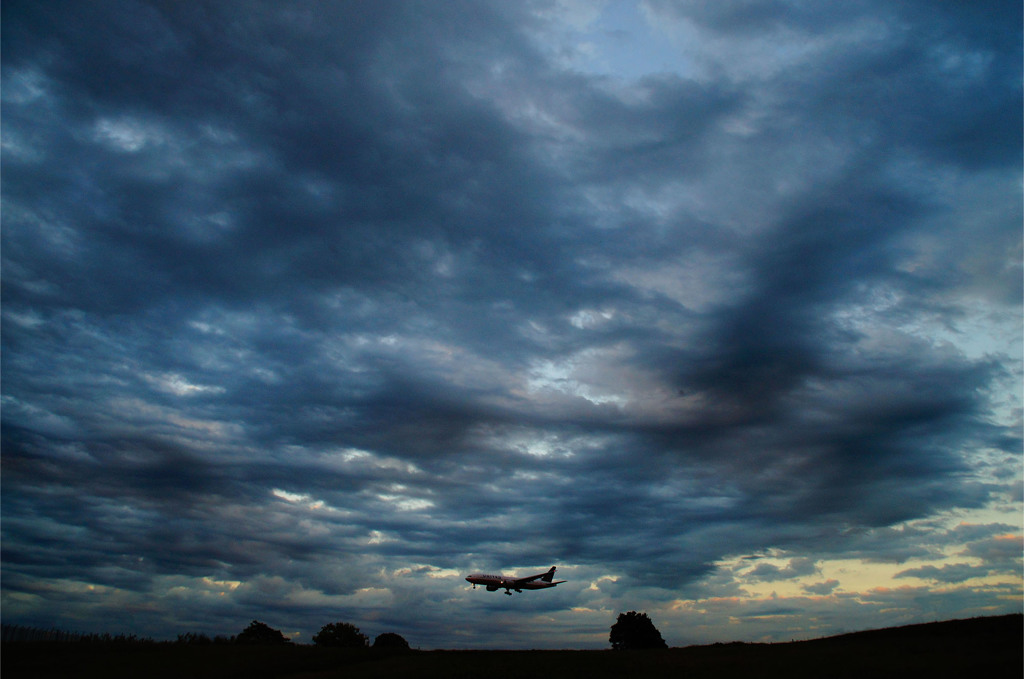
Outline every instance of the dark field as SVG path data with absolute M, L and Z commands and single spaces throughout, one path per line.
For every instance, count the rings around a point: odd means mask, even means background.
M 688 678 L 837 677 L 1006 677 L 1021 678 L 1024 665 L 1024 616 L 1010 615 L 871 631 L 811 641 L 779 644 L 720 644 L 654 651 L 414 651 L 399 653 L 318 648 L 310 646 L 250 647 L 227 645 L 189 646 L 170 644 L 96 644 L 33 642 L 4 644 L 0 653 L 3 679 L 63 677 L 146 678 L 180 677 L 222 679 L 234 677 L 290 677 L 295 679 L 433 677 L 449 679 L 484 677 L 488 679 L 536 677 L 665 677 Z

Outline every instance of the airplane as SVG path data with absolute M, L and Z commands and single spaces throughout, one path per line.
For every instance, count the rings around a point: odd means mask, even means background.
M 488 591 L 495 591 L 501 588 L 505 588 L 505 594 L 512 596 L 512 590 L 521 593 L 523 589 L 533 590 L 553 587 L 566 581 L 552 581 L 556 569 L 553 565 L 547 572 L 520 578 L 501 575 L 471 574 L 464 579 L 472 583 L 475 590 L 477 584 L 484 585 Z

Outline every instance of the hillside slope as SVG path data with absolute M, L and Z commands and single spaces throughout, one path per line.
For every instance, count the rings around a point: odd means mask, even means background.
M 63 642 L 4 642 L 0 655 L 3 679 L 43 679 L 69 676 L 114 679 L 143 676 L 154 679 L 188 676 L 197 679 L 265 678 L 318 679 L 336 678 L 411 679 L 482 677 L 496 679 L 545 677 L 598 679 L 604 677 L 670 677 L 682 679 L 818 678 L 953 677 L 1019 678 L 1024 664 L 1024 616 L 1019 614 L 880 629 L 808 641 L 772 644 L 727 643 L 648 651 L 412 651 L 404 653 L 383 653 L 368 649 L 335 649 L 294 645 L 259 647 L 228 645 L 192 646 L 167 643 L 113 644 Z

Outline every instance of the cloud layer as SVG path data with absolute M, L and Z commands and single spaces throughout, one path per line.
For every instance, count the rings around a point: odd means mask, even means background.
M 1019 609 L 1021 582 L 1021 8 L 899 3 L 616 3 L 578 8 L 572 3 L 5 3 L 3 10 L 3 603 L 6 621 L 106 631 L 113 620 L 162 638 L 190 630 L 236 634 L 255 616 L 305 641 L 325 623 L 346 619 L 372 634 L 397 630 L 418 647 L 603 646 L 617 611 L 647 608 L 671 644 L 740 638 L 791 638 L 850 628 Z M 510 600 L 467 590 L 461 576 L 472 570 L 545 569 L 557 563 L 570 583 Z

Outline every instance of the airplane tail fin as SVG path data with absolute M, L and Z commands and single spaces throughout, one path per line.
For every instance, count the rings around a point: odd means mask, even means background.
M 542 576 L 541 580 L 545 582 L 552 582 L 556 568 L 555 566 L 552 566 L 546 574 Z

